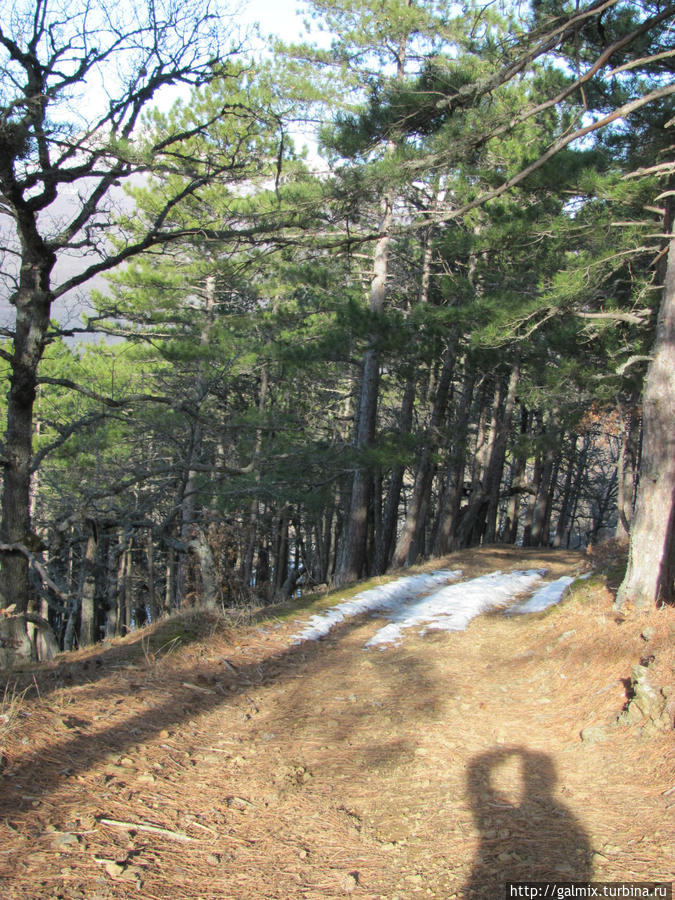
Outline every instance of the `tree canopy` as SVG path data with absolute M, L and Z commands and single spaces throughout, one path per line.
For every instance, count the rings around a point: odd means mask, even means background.
M 62 647 L 91 642 L 200 599 L 213 606 L 286 596 L 300 584 L 342 583 L 466 546 L 495 542 L 580 547 L 615 534 L 631 540 L 629 571 L 616 603 L 651 604 L 672 599 L 674 534 L 673 179 L 673 3 L 600 0 L 591 3 L 467 4 L 460 9 L 426 0 L 312 0 L 308 10 L 333 38 L 330 46 L 277 46 L 274 61 L 257 59 L 232 29 L 232 19 L 201 0 L 135 6 L 22 0 L 1 17 L 0 35 L 0 196 L 3 295 L 13 315 L 2 322 L 0 360 L 6 382 L 0 569 L 1 599 L 54 631 Z M 87 307 L 80 326 L 54 320 L 54 303 L 78 290 Z M 299 127 L 313 130 L 321 163 L 300 146 Z M 154 101 L 178 84 L 182 94 L 160 108 Z

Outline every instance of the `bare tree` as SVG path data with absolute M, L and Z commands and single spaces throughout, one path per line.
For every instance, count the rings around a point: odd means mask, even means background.
M 179 148 L 210 123 L 201 123 L 187 131 L 177 124 L 152 141 L 139 142 L 141 116 L 159 90 L 174 85 L 199 86 L 227 73 L 235 49 L 223 47 L 223 16 L 211 9 L 209 0 L 148 0 L 133 4 L 99 0 L 1 0 L 0 27 L 0 224 L 2 228 L 3 292 L 16 313 L 0 334 L 13 342 L 0 352 L 11 368 L 6 435 L 0 456 L 3 473 L 2 519 L 0 526 L 0 589 L 6 602 L 25 610 L 29 593 L 28 569 L 30 556 L 20 548 L 34 546 L 29 499 L 31 482 L 33 419 L 39 363 L 53 333 L 49 321 L 54 301 L 141 252 L 184 236 L 185 230 L 172 224 L 171 213 L 184 198 L 193 195 L 219 173 L 218 155 L 202 160 L 184 159 Z M 180 164 L 189 177 L 177 179 L 174 193 L 167 192 L 144 229 L 110 240 L 111 215 L 117 186 L 153 169 L 171 169 Z M 65 275 L 59 261 L 75 255 L 79 261 L 74 275 L 72 261 Z

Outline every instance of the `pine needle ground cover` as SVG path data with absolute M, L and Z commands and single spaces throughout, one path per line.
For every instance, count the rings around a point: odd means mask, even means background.
M 576 585 L 562 604 L 535 615 L 505 617 L 499 610 L 473 619 L 465 631 L 420 633 L 410 628 L 397 646 L 363 650 L 382 622 L 365 615 L 340 622 L 320 640 L 294 644 L 292 638 L 309 616 L 345 596 L 345 591 L 307 606 L 218 617 L 198 610 L 109 643 L 62 656 L 48 665 L 13 672 L 6 683 L 2 756 L 0 893 L 9 900 L 123 900 L 140 897 L 163 900 L 249 900 L 253 898 L 324 898 L 499 897 L 505 880 L 626 881 L 672 880 L 675 854 L 675 773 L 672 729 L 638 714 L 626 716 L 634 690 L 631 674 L 640 663 L 650 673 L 672 727 L 673 619 L 670 609 L 639 616 L 613 614 L 611 561 L 568 553 L 491 548 L 454 554 L 433 565 L 462 570 L 466 579 L 501 569 L 547 568 L 549 579 L 591 568 L 603 571 Z

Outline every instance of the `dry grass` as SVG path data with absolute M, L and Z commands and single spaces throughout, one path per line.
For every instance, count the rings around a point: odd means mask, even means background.
M 8 682 L 4 685 L 2 697 L 0 701 L 0 757 L 2 754 L 2 750 L 5 744 L 18 724 L 24 704 L 24 699 L 27 692 L 28 688 L 19 691 L 15 682 L 11 683 Z
M 196 610 L 117 641 L 64 656 L 38 669 L 14 673 L 6 703 L 13 726 L 5 740 L 6 767 L 0 803 L 0 893 L 9 900 L 170 900 L 323 900 L 350 895 L 367 900 L 501 896 L 503 880 L 642 880 L 673 878 L 675 783 L 672 734 L 618 725 L 633 665 L 653 655 L 649 670 L 667 691 L 673 672 L 673 611 L 663 609 L 639 618 L 614 616 L 610 559 L 603 573 L 576 585 L 565 603 L 542 614 L 522 617 L 486 616 L 473 621 L 466 633 L 410 635 L 399 648 L 364 653 L 362 647 L 379 624 L 366 617 L 339 625 L 321 642 L 290 646 L 300 618 L 337 598 L 321 597 L 315 607 L 303 609 L 305 601 L 261 613 L 224 615 Z M 492 549 L 460 553 L 425 568 L 462 567 L 467 578 L 499 568 L 549 567 L 552 576 L 586 570 L 590 561 L 581 555 Z M 588 727 L 603 729 L 595 744 L 580 738 Z

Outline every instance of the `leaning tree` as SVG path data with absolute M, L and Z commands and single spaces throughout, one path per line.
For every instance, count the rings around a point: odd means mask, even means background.
M 188 130 L 178 119 L 169 120 L 167 129 L 152 139 L 139 140 L 143 117 L 162 88 L 201 85 L 228 75 L 236 65 L 237 50 L 224 15 L 208 0 L 149 0 L 129 5 L 100 0 L 2 0 L 0 16 L 0 252 L 3 260 L 1 290 L 13 313 L 1 326 L 0 334 L 9 340 L 0 351 L 10 370 L 5 441 L 0 450 L 3 473 L 2 517 L 0 524 L 0 590 L 2 605 L 13 604 L 25 611 L 29 597 L 29 569 L 37 542 L 31 524 L 34 412 L 39 366 L 46 346 L 59 331 L 50 321 L 54 302 L 147 249 L 163 247 L 186 233 L 170 214 L 186 197 L 198 194 L 231 160 L 221 160 L 216 150 L 204 158 L 185 158 L 186 141 L 210 126 L 210 121 L 192 123 Z M 111 226 L 126 183 L 137 184 L 151 171 L 178 169 L 190 177 L 177 179 L 175 192 L 166 194 L 141 232 L 112 233 Z M 220 109 L 211 111 L 211 121 L 242 109 L 228 110 L 227 99 Z

